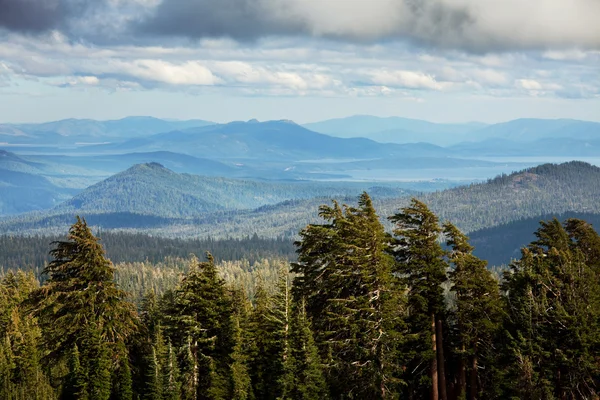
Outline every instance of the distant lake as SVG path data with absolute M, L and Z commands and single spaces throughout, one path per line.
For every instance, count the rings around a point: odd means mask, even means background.
M 600 166 L 600 157 L 555 157 L 550 156 L 546 157 L 530 157 L 527 156 L 523 157 L 468 157 L 470 158 L 462 157 L 460 158 L 467 159 L 496 162 L 503 163 L 507 162 L 514 163 L 520 163 L 540 165 L 546 163 L 562 163 L 572 161 L 582 161 L 596 166 Z
M 540 164 L 535 162 L 523 163 L 513 161 L 509 164 L 502 164 L 486 167 L 448 168 L 418 169 L 380 169 L 358 170 L 345 170 L 343 173 L 351 176 L 351 180 L 360 181 L 387 181 L 406 182 L 423 181 L 444 180 L 455 181 L 466 183 L 481 181 L 493 178 L 504 173 L 508 174 Z

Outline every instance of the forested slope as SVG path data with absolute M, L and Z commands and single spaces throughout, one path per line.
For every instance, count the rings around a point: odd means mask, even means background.
M 92 225 L 108 228 L 126 229 L 173 237 L 241 237 L 256 233 L 262 237 L 294 237 L 301 227 L 318 219 L 317 207 L 321 204 L 330 204 L 332 197 L 349 204 L 354 203 L 357 192 L 372 189 L 376 195 L 373 200 L 382 217 L 389 216 L 408 203 L 411 193 L 405 190 L 403 198 L 395 196 L 401 189 L 356 184 L 349 187 L 332 183 L 274 183 L 206 178 L 174 173 L 157 165 L 140 165 L 95 187 L 50 213 L 36 213 L 0 220 L 0 232 L 38 234 L 59 233 L 67 227 L 75 214 L 86 216 Z M 568 212 L 600 214 L 600 168 L 581 162 L 571 162 L 562 164 L 547 164 L 492 179 L 487 182 L 416 196 L 429 204 L 442 220 L 452 220 L 463 230 L 467 232 L 495 226 L 517 220 L 545 215 L 559 215 Z M 249 206 L 264 201 L 276 203 L 245 210 L 222 210 L 227 206 Z M 137 182 L 125 184 L 132 175 L 139 176 L 135 169 L 147 170 Z M 277 201 L 291 196 L 299 196 L 295 200 Z M 201 213 L 202 207 L 214 210 Z

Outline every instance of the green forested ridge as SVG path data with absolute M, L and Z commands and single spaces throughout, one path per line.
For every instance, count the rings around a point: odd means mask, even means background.
M 134 212 L 140 214 L 169 217 L 194 217 L 212 211 L 256 208 L 266 204 L 273 204 L 290 199 L 298 199 L 322 196 L 341 196 L 357 194 L 362 188 L 347 184 L 320 184 L 312 182 L 275 182 L 232 179 L 184 174 L 178 174 L 157 163 L 148 163 L 136 165 L 89 188 L 58 207 L 56 211 L 95 212 Z M 391 189 L 387 195 L 397 196 L 408 193 L 405 189 Z
M 423 201 L 443 220 L 450 220 L 466 233 L 512 222 L 520 219 L 573 212 L 600 214 L 600 203 L 594 200 L 600 197 L 600 168 L 581 162 L 571 162 L 562 164 L 548 164 L 492 179 L 484 183 L 470 185 L 418 196 Z M 129 203 L 131 213 L 115 212 L 102 213 L 90 209 L 84 214 L 94 226 L 136 230 L 156 235 L 176 237 L 212 237 L 216 238 L 241 237 L 256 233 L 262 237 L 294 237 L 305 224 L 318 221 L 317 207 L 332 197 L 329 193 L 326 197 L 290 200 L 249 210 L 231 210 L 211 212 L 187 218 L 176 218 L 160 216 L 162 211 L 152 212 L 152 201 L 146 204 L 149 214 L 144 216 Z M 66 230 L 76 210 L 57 212 L 28 214 L 0 221 L 0 233 L 59 234 Z M 372 201 L 382 217 L 393 214 L 398 208 L 408 204 L 408 197 L 397 197 L 386 188 L 374 190 L 379 194 Z M 352 202 L 353 198 L 341 189 L 339 196 L 332 196 L 342 202 Z M 100 197 L 112 205 L 121 200 L 113 199 L 105 193 Z M 168 196 L 161 200 L 162 207 L 168 209 Z M 263 183 L 251 181 L 250 185 L 260 188 Z M 383 219 L 386 229 L 391 230 L 392 226 Z M 168 216 L 179 211 L 164 211 Z M 290 194 L 284 190 L 280 194 L 284 197 Z M 359 186 L 354 186 L 352 191 L 361 190 Z M 151 188 L 151 179 L 145 187 Z
M 113 265 L 85 220 L 77 219 L 66 238 L 54 242 L 42 284 L 31 272 L 9 271 L 0 278 L 0 399 L 162 399 L 437 399 L 594 399 L 600 392 L 600 237 L 587 221 L 575 218 L 542 221 L 531 242 L 499 281 L 486 267 L 486 261 L 476 256 L 467 236 L 450 222 L 441 223 L 439 217 L 422 201 L 415 199 L 389 217 L 394 232 L 387 234 L 370 196 L 363 192 L 356 206 L 333 204 L 319 207 L 320 221 L 306 226 L 297 238 L 298 261 L 290 265 L 284 260 L 218 261 L 208 252 L 203 259 L 170 257 L 159 263 L 123 261 Z M 448 240 L 446 249 L 438 241 L 440 233 Z

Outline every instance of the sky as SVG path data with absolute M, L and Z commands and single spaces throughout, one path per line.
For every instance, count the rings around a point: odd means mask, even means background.
M 600 0 L 591 0 L 0 0 L 0 122 L 38 122 L 70 118 L 116 119 L 136 114 L 179 119 L 197 118 L 213 121 L 289 119 L 302 123 L 359 114 L 416 118 L 439 122 L 498 122 L 518 118 L 572 118 L 600 121 Z

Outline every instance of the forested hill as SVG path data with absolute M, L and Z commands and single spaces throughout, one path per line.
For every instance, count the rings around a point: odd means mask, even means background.
M 55 211 L 71 211 L 75 213 L 125 212 L 164 217 L 186 217 L 195 216 L 215 211 L 256 208 L 268 204 L 274 204 L 290 199 L 309 198 L 319 196 L 331 196 L 335 197 L 359 194 L 361 190 L 369 189 L 367 186 L 323 184 L 304 182 L 273 182 L 231 179 L 216 177 L 210 177 L 176 173 L 157 163 L 148 163 L 136 165 L 99 183 L 92 186 L 68 201 L 57 207 Z M 397 196 L 409 193 L 405 190 L 389 188 L 386 196 Z
M 577 219 L 584 220 L 592 226 L 597 232 L 600 225 L 600 214 L 580 213 L 569 212 L 561 214 L 546 215 L 524 219 L 501 225 L 494 227 L 478 230 L 470 233 L 471 244 L 475 247 L 474 254 L 480 258 L 486 260 L 490 266 L 496 266 L 507 265 L 513 260 L 521 258 L 521 249 L 527 244 L 535 240 L 534 233 L 539 226 L 540 221 L 547 221 L 556 218 L 561 221 L 565 221 L 569 219 Z
M 86 216 L 92 225 L 107 228 L 121 228 L 174 237 L 241 237 L 254 234 L 264 237 L 294 236 L 303 225 L 316 220 L 318 204 L 330 203 L 332 197 L 352 205 L 360 190 L 376 190 L 368 185 L 347 187 L 342 185 L 306 183 L 278 183 L 201 177 L 175 173 L 155 164 L 137 166 L 90 188 L 51 213 L 24 215 L 0 221 L 0 233 L 43 234 L 62 232 L 72 222 L 75 214 Z M 558 215 L 570 212 L 600 214 L 600 168 L 581 162 L 571 162 L 558 165 L 548 164 L 495 178 L 486 182 L 418 196 L 429 205 L 442 219 L 451 221 L 467 232 L 500 225 L 525 218 Z M 379 188 L 374 202 L 383 220 L 408 203 L 409 193 L 402 197 L 385 188 Z M 255 210 L 222 210 L 226 206 L 235 207 L 242 202 L 249 208 L 255 205 Z M 272 203 L 267 206 L 257 206 L 268 202 Z M 293 201 L 282 200 L 295 197 Z
M 525 218 L 547 215 L 554 215 L 569 212 L 600 213 L 600 169 L 587 163 L 575 161 L 561 164 L 545 164 L 508 175 L 499 176 L 484 183 L 465 186 L 421 196 L 443 220 L 450 220 L 457 223 L 464 231 L 470 231 L 498 225 Z M 394 202 L 389 205 L 395 206 Z

